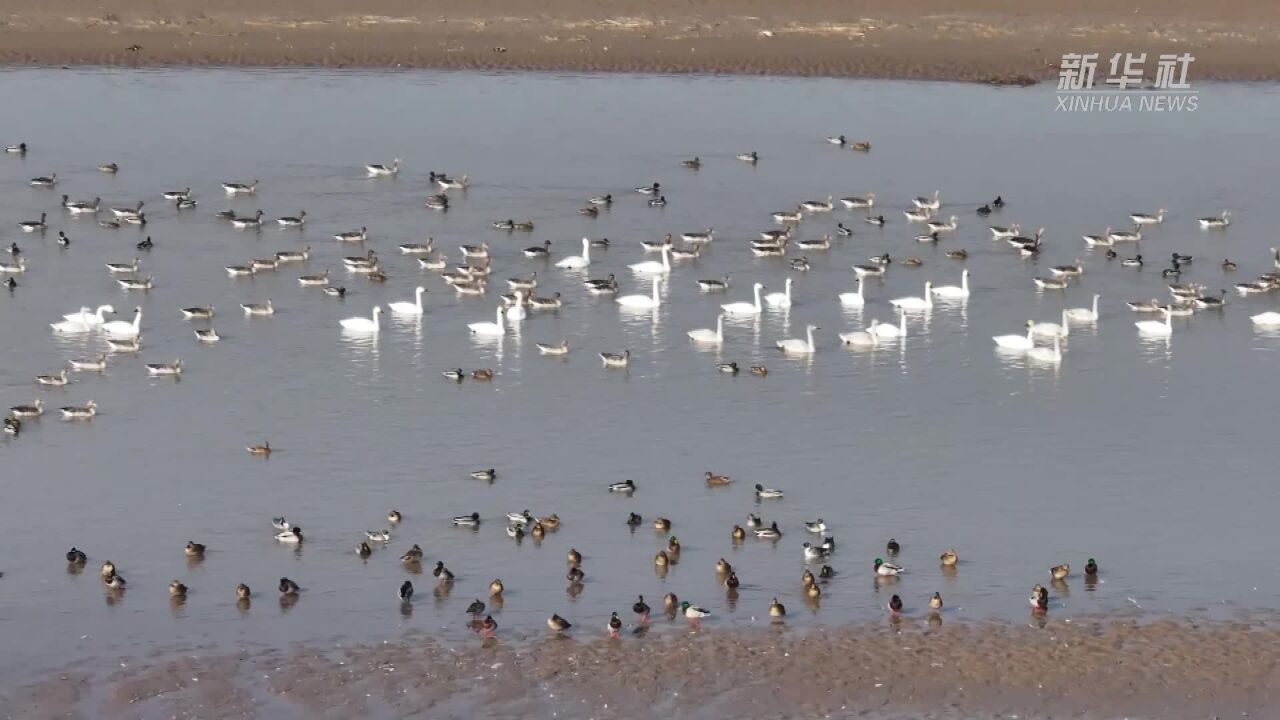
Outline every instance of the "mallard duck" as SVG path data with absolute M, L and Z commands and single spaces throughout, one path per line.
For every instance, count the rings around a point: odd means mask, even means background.
M 356 552 L 360 558 L 367 558 L 371 556 L 373 551 L 367 542 L 361 542 L 357 547 Z
M 700 169 L 702 164 L 700 158 L 695 156 L 694 158 L 682 160 L 681 163 L 682 167 L 693 169 Z
M 734 525 L 731 532 L 731 536 L 733 540 L 737 541 L 745 539 L 746 535 L 745 529 L 740 526 Z
M 295 526 L 285 531 L 278 533 L 275 537 L 279 542 L 295 544 L 303 542 L 304 538 L 300 526 Z
M 105 579 L 115 574 L 117 569 L 113 562 L 108 560 L 101 564 L 100 575 Z
M 806 528 L 809 532 L 819 534 L 826 531 L 827 527 L 823 519 L 820 518 L 815 521 L 807 521 L 804 523 Z
M 727 374 L 736 375 L 739 373 L 739 365 L 735 362 L 726 362 L 724 363 L 719 363 L 717 366 L 720 371 Z
M 21 432 L 22 425 L 21 421 L 13 417 L 5 417 L 3 421 L 3 429 L 5 433 L 17 437 Z
M 766 488 L 761 484 L 755 484 L 755 493 L 758 498 L 766 499 L 773 498 L 782 498 L 784 494 L 781 490 Z
M 1070 568 L 1069 564 L 1062 564 L 1050 568 L 1050 573 L 1053 580 L 1064 580 L 1070 573 Z
M 785 606 L 774 597 L 769 606 L 769 613 L 771 617 L 778 618 L 785 617 L 786 613 Z
M 445 584 L 452 583 L 454 579 L 454 574 L 444 566 L 443 561 L 438 561 L 437 564 L 433 570 L 433 575 L 438 579 L 441 584 Z
M 411 565 L 420 563 L 422 561 L 424 553 L 418 544 L 414 544 L 411 548 L 402 555 L 400 559 L 402 563 Z
M 1228 259 L 1224 259 L 1221 264 L 1222 270 L 1228 272 L 1232 272 L 1238 269 L 1238 264 Z
M 958 562 L 958 555 L 954 548 L 950 548 L 943 552 L 940 557 L 940 561 L 943 566 L 955 566 Z
M 663 603 L 665 611 L 669 614 L 674 615 L 675 611 L 679 609 L 680 602 L 677 596 L 673 593 L 668 593 L 664 594 Z
M 662 550 L 655 555 L 654 562 L 655 566 L 660 567 L 666 567 L 670 564 L 670 559 L 666 551 Z
M 188 588 L 181 582 L 175 579 L 169 584 L 169 592 L 171 597 L 181 599 L 186 597 Z
M 886 545 L 886 551 L 891 555 L 895 555 L 899 553 L 901 549 L 899 543 L 895 539 L 891 538 Z
M 806 560 L 820 560 L 826 558 L 830 552 L 823 547 L 814 545 L 806 541 L 803 545 L 804 556 Z
M 734 590 L 738 588 L 740 584 L 740 582 L 735 572 L 730 571 L 724 581 L 725 588 L 729 590 Z
M 585 579 L 585 573 L 578 565 L 573 567 L 570 567 L 566 575 L 566 578 L 570 585 L 579 584 Z
M 272 453 L 272 449 L 268 441 L 264 441 L 261 445 L 249 446 L 245 449 L 248 453 L 253 455 L 268 456 Z
M 633 512 L 629 514 L 627 521 L 627 525 L 631 527 L 637 527 L 643 523 L 643 519 L 642 516 Z
M 471 478 L 479 480 L 491 481 L 496 478 L 496 470 L 491 468 L 491 469 L 474 471 L 470 473 Z
M 398 597 L 403 602 L 410 602 L 414 593 L 414 588 L 412 584 L 409 580 L 405 580 L 400 587 L 398 591 Z
M 923 265 L 923 260 L 917 257 L 912 256 L 901 260 L 901 264 L 905 267 L 919 267 Z
M 87 561 L 87 557 L 84 552 L 73 546 L 66 554 L 66 559 L 68 563 L 78 566 L 84 566 Z
M 671 536 L 668 541 L 666 550 L 669 556 L 671 556 L 673 561 L 678 561 L 678 557 L 681 547 L 679 540 L 675 536 Z
M 505 588 L 503 582 L 499 579 L 495 579 L 489 584 L 489 589 L 491 596 L 501 596 Z
M 123 590 L 126 586 L 126 581 L 122 576 L 116 573 L 113 573 L 109 576 L 104 578 L 104 582 L 107 587 L 114 590 Z
M 393 524 L 397 524 L 402 521 L 402 514 L 398 511 L 393 509 L 388 512 L 387 517 L 388 522 Z
M 769 527 L 756 529 L 755 533 L 758 538 L 771 539 L 777 539 L 783 536 L 775 520 Z
M 748 513 L 747 520 L 747 527 L 752 528 L 757 528 L 762 526 L 762 522 L 759 515 Z
M 557 514 L 553 513 L 549 515 L 541 518 L 537 521 L 547 530 L 554 530 L 559 528 L 561 521 Z
M 904 568 L 895 564 L 885 562 L 880 558 L 876 558 L 874 564 L 874 569 L 877 575 L 884 576 L 895 576 L 905 571 Z
M 471 513 L 473 514 L 467 515 L 457 516 L 452 519 L 452 523 L 456 526 L 473 527 L 480 525 L 480 515 L 476 512 Z
M 535 522 L 532 527 L 530 532 L 533 538 L 540 540 L 545 537 L 545 528 L 541 522 Z
M 950 259 L 961 260 L 967 259 L 968 255 L 967 251 L 963 249 L 959 249 L 945 252 L 946 257 Z
M 272 518 L 272 526 L 277 530 L 283 531 L 291 529 L 292 525 L 287 521 L 285 517 L 281 516 Z
M 934 610 L 939 610 L 943 608 L 943 602 L 939 592 L 935 592 L 929 600 L 929 607 Z
M 236 593 L 238 600 L 248 600 L 251 596 L 251 590 L 249 586 L 243 583 L 239 583 L 236 588 Z
M 566 560 L 568 565 L 573 566 L 579 566 L 582 562 L 582 556 L 575 548 L 570 548 L 566 554 Z
M 616 482 L 609 485 L 608 488 L 609 492 L 618 493 L 632 493 L 635 489 L 635 484 L 633 480 L 629 479 L 622 482 Z
M 1085 572 L 1086 576 L 1096 576 L 1098 573 L 1098 566 L 1094 558 L 1089 558 L 1085 568 Z
M 663 517 L 659 517 L 652 521 L 653 529 L 660 531 L 666 531 L 671 529 L 672 525 L 671 521 L 668 519 Z
M 900 613 L 903 607 L 903 603 L 900 597 L 896 594 L 892 595 L 887 607 L 890 612 L 894 614 Z
M 482 381 L 489 381 L 493 379 L 494 375 L 493 371 L 491 369 L 484 368 L 475 370 L 471 373 L 471 377 L 475 380 Z
M 292 596 L 297 595 L 300 591 L 300 587 L 297 583 L 286 577 L 281 577 L 278 585 L 278 589 L 281 594 L 287 596 Z
M 1048 606 L 1048 591 L 1040 585 L 1034 585 L 1029 599 L 1029 603 L 1035 612 L 1044 612 Z
M 491 616 L 487 616 L 480 622 L 479 631 L 482 638 L 493 638 L 499 625 Z
M 705 476 L 705 481 L 708 486 L 721 486 L 729 484 L 732 482 L 731 476 L 725 475 L 719 475 L 715 474 L 710 471 L 706 471 Z
M 186 545 L 184 551 L 187 556 L 192 557 L 203 558 L 206 551 L 206 546 L 202 544 L 189 541 Z
M 476 598 L 467 608 L 465 613 L 475 616 L 484 613 L 486 607 L 485 603 Z
M 836 571 L 830 565 L 823 565 L 818 573 L 818 577 L 822 579 L 830 579 L 836 576 Z
M 686 601 L 679 604 L 684 616 L 692 621 L 696 621 L 711 615 L 710 610 L 693 605 Z
M 811 599 L 816 599 L 820 597 L 822 593 L 821 587 L 815 583 L 805 586 L 805 594 Z
M 803 588 L 808 588 L 816 583 L 815 575 L 807 568 L 802 572 L 801 583 Z
M 568 630 L 572 627 L 571 623 L 557 614 L 553 614 L 546 622 L 548 627 L 552 630 L 558 632 L 563 632 Z
M 365 534 L 369 541 L 384 543 L 390 542 L 391 534 L 389 530 L 382 530 L 380 531 L 365 531 Z
M 751 374 L 762 377 L 768 375 L 768 370 L 766 366 L 762 365 L 753 365 L 750 369 Z
M 632 610 L 637 615 L 639 622 L 644 623 L 648 621 L 648 616 L 650 612 L 650 608 L 644 601 L 643 595 L 639 595 L 637 600 L 633 605 Z

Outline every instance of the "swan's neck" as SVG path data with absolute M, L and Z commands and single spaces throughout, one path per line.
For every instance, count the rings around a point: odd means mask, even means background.
M 900 317 L 900 334 L 905 337 L 906 331 L 906 314 L 901 312 Z
M 660 304 L 659 293 L 659 288 L 660 282 L 655 281 L 652 288 L 652 299 L 654 306 L 658 306 Z
M 761 308 L 761 298 L 760 291 L 761 289 L 757 284 L 754 288 L 754 307 L 757 312 L 759 312 Z
M 723 339 L 723 322 L 724 318 L 723 315 L 719 315 L 717 321 L 717 328 L 716 333 L 718 341 Z
M 669 256 L 669 246 L 664 245 L 662 251 L 662 262 L 664 271 L 670 271 L 671 268 Z
M 589 250 L 590 244 L 589 240 L 584 238 L 583 245 L 583 260 L 589 264 Z
M 496 314 L 497 319 L 496 323 L 499 327 L 499 328 L 503 327 L 503 321 L 504 315 L 502 307 L 498 307 Z
M 809 327 L 807 330 L 807 340 L 810 350 L 814 349 L 814 341 L 813 328 Z
M 1092 312 L 1096 320 L 1097 315 L 1098 301 L 1099 297 L 1095 295 L 1093 299 L 1092 308 Z
M 967 272 L 963 272 L 962 275 L 962 290 L 967 294 L 969 290 L 969 276 Z

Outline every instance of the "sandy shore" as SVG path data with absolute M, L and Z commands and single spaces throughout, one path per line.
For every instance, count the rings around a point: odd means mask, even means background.
M 1012 82 L 1051 79 L 1064 52 L 1148 52 L 1148 75 L 1153 75 L 1155 54 L 1187 51 L 1196 56 L 1190 79 L 1274 80 L 1280 77 L 1280 4 L 1264 0 L 1238 0 L 1228 3 L 1081 0 L 1063 4 L 1040 0 L 810 0 L 787 4 L 757 0 L 479 0 L 461 4 L 397 0 L 279 0 L 269 3 L 228 0 L 156 2 L 152 0 L 68 0 L 48 4 L 0 0 L 0 63 L 72 65 L 204 65 L 413 67 L 818 75 Z
M 1273 717 L 1280 711 L 1280 630 L 1261 620 L 1229 622 L 1161 621 L 1140 624 L 1129 619 L 1048 620 L 1045 625 L 959 624 L 908 618 L 901 622 L 835 629 L 821 634 L 785 630 L 732 630 L 705 626 L 696 633 L 662 620 L 651 633 L 637 638 L 629 629 L 620 640 L 605 639 L 602 628 L 576 628 L 570 637 L 543 635 L 449 642 L 423 635 L 367 646 L 336 643 L 234 653 L 189 648 L 140 661 L 85 663 L 20 688 L 0 689 L 0 717 L 186 717 L 225 718 L 266 715 L 290 717 L 652 717 L 903 717 L 1142 718 Z

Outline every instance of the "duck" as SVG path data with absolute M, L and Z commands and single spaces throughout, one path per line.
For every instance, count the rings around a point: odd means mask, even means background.
M 814 521 L 806 521 L 804 523 L 806 530 L 812 533 L 819 534 L 823 533 L 827 530 L 827 526 L 823 519 L 819 518 Z
M 756 376 L 763 377 L 768 375 L 768 368 L 764 365 L 751 365 L 750 370 L 751 374 Z
M 478 512 L 474 512 L 468 515 L 455 516 L 452 520 L 452 525 L 463 527 L 476 527 L 480 525 L 481 519 Z
M 448 584 L 453 582 L 454 578 L 454 574 L 444 566 L 443 561 L 438 561 L 433 571 L 433 575 L 437 578 L 440 584 Z
M 236 593 L 238 601 L 247 601 L 251 598 L 252 592 L 250 586 L 241 582 L 236 588 Z
M 759 528 L 754 531 L 757 538 L 768 539 L 776 539 L 781 538 L 782 534 L 775 521 L 768 527 Z
M 1089 558 L 1085 566 L 1085 576 L 1096 576 L 1098 573 L 1098 566 L 1094 558 Z
M 307 214 L 305 210 L 300 210 L 297 216 L 280 216 L 276 221 L 281 227 L 290 227 L 299 228 L 305 225 Z
M 629 367 L 630 350 L 625 350 L 621 353 L 611 352 L 603 352 L 599 353 L 603 366 L 607 368 L 625 368 Z
M 695 622 L 703 618 L 709 617 L 712 613 L 708 610 L 697 606 L 691 605 L 688 601 L 680 602 L 680 608 L 686 618 Z
M 402 603 L 407 603 L 411 602 L 414 592 L 414 587 L 411 581 L 405 580 L 400 587 L 397 594 Z
M 59 408 L 64 420 L 85 420 L 93 418 L 96 414 L 97 405 L 93 400 L 89 400 L 84 406 L 66 406 Z
M 746 539 L 746 533 L 745 529 L 738 525 L 734 525 L 731 532 L 731 538 L 735 541 L 740 541 Z
M 805 586 L 805 593 L 808 598 L 816 601 L 822 594 L 822 589 L 818 584 L 814 583 Z
M 323 292 L 327 295 L 341 298 L 345 297 L 346 292 L 346 288 L 341 286 L 334 287 L 327 287 L 323 288 Z
M 17 281 L 11 277 L 8 277 L 3 281 L 3 285 L 11 294 L 18 285 Z
M 145 239 L 135 244 L 135 248 L 138 250 L 149 251 L 155 246 L 151 236 L 147 236 Z
M 651 195 L 658 195 L 661 191 L 661 187 L 658 182 L 654 182 L 650 185 L 637 187 L 635 189 L 636 193 Z
M 830 579 L 836 576 L 836 571 L 831 566 L 823 564 L 819 572 L 818 577 L 822 579 Z
M 271 299 L 267 299 L 266 303 L 248 303 L 240 304 L 245 314 L 249 316 L 267 316 L 274 315 L 274 308 Z
M 958 562 L 958 554 L 954 548 L 950 548 L 941 553 L 940 560 L 941 565 L 950 567 L 951 566 L 955 566 Z
M 880 558 L 876 558 L 874 564 L 874 569 L 877 575 L 884 576 L 895 576 L 905 571 L 904 568 L 895 564 L 885 562 Z
M 206 551 L 206 546 L 202 544 L 189 541 L 186 545 L 184 549 L 185 554 L 189 557 L 203 558 Z
M 25 142 L 17 144 L 9 145 L 5 147 L 5 152 L 11 154 L 25 155 L 28 148 L 27 144 Z
M 68 248 L 71 244 L 70 238 L 61 230 L 58 235 L 57 242 L 60 248 Z
M 180 359 L 175 359 L 174 363 L 149 363 L 145 365 L 148 375 L 155 376 L 177 376 L 181 375 L 182 369 L 182 364 Z
M 541 354 L 548 355 L 556 355 L 558 356 L 567 355 L 570 349 L 570 344 L 568 340 L 563 340 L 558 343 L 536 343 L 536 346 Z
M 400 560 L 403 564 L 410 565 L 416 565 L 422 561 L 424 553 L 418 544 L 414 544 L 406 552 L 401 555 Z
M 883 227 L 886 223 L 886 218 L 882 215 L 868 216 L 863 219 L 864 223 L 876 226 L 880 226 Z
M 807 561 L 820 560 L 826 558 L 829 552 L 822 547 L 814 545 L 806 541 L 803 545 L 803 552 L 804 556 Z
M 726 589 L 730 591 L 736 590 L 740 585 L 740 581 L 735 572 L 730 571 L 724 581 L 723 584 Z
M 848 143 L 848 146 L 851 150 L 859 152 L 869 152 L 871 148 L 871 143 L 866 141 L 861 141 L 855 142 Z
M 367 175 L 371 177 L 390 176 L 398 174 L 401 161 L 399 158 L 395 158 L 392 163 L 388 165 L 377 163 L 366 164 L 365 167 Z
M 629 494 L 634 492 L 636 488 L 634 481 L 628 478 L 626 481 L 611 483 L 608 487 L 609 492 Z
M 469 475 L 473 479 L 487 481 L 493 481 L 496 477 L 496 469 L 491 468 L 473 471 Z
M 87 557 L 84 552 L 73 546 L 65 555 L 66 561 L 70 564 L 82 567 L 87 563 Z
M 634 528 L 640 526 L 643 522 L 642 516 L 636 513 L 630 512 L 626 524 L 630 527 Z
M 1133 213 L 1129 216 L 1135 225 L 1152 224 L 1159 224 L 1163 222 L 1164 216 L 1167 211 L 1161 208 L 1157 213 L 1153 214 L 1145 213 Z
M 248 446 L 245 450 L 252 455 L 269 456 L 273 450 L 268 441 L 264 441 L 261 445 Z
M 928 602 L 929 608 L 936 611 L 943 609 L 943 602 L 939 592 L 935 592 L 930 598 Z
M 51 175 L 34 177 L 29 180 L 29 185 L 35 187 L 54 187 L 58 181 L 56 172 L 49 174 Z
M 582 555 L 574 548 L 570 548 L 566 553 L 566 563 L 570 566 L 577 566 L 582 564 Z
M 664 517 L 658 517 L 653 520 L 652 523 L 653 528 L 658 531 L 668 531 L 671 529 L 672 525 L 671 521 Z
M 670 558 L 668 554 L 664 549 L 655 555 L 654 564 L 656 567 L 665 568 L 670 564 Z
M 784 493 L 780 490 L 770 488 L 766 488 L 761 484 L 755 484 L 755 493 L 756 497 L 764 499 L 779 499 L 783 497 Z
M 1065 277 L 1061 279 L 1040 277 L 1033 277 L 1033 282 L 1039 289 L 1046 290 L 1063 290 L 1067 288 L 1069 284 L 1069 279 Z
M 372 554 L 372 549 L 367 542 L 362 542 L 356 547 L 356 554 L 362 558 L 369 558 Z
M 41 213 L 40 220 L 36 221 L 22 221 L 18 223 L 19 227 L 25 232 L 31 233 L 38 232 L 44 232 L 48 227 L 46 221 L 47 213 Z
M 763 526 L 763 523 L 759 515 L 748 513 L 747 518 L 747 526 L 750 528 L 758 528 Z
M 754 164 L 758 162 L 759 156 L 757 151 L 749 151 L 751 152 L 742 153 L 735 155 L 735 158 L 741 161 Z
M 785 606 L 774 597 L 769 606 L 769 615 L 773 618 L 780 618 L 785 617 L 786 613 Z
M 298 544 L 304 541 L 304 537 L 301 530 L 300 526 L 294 526 L 275 535 L 277 541 L 288 544 Z
M 100 575 L 104 580 L 109 577 L 114 575 L 117 573 L 117 569 L 113 562 L 109 560 L 102 562 L 100 569 Z
M 1046 589 L 1037 583 L 1033 587 L 1029 601 L 1031 606 L 1035 612 L 1044 612 L 1048 606 L 1048 593 Z
M 123 577 L 116 573 L 112 573 L 111 575 L 104 577 L 104 583 L 109 589 L 116 590 L 122 590 L 126 588 L 126 582 Z
M 260 228 L 263 223 L 262 219 L 264 214 L 264 210 L 258 209 L 255 215 L 246 217 L 238 217 L 231 220 L 233 227 L 240 229 Z
M 221 184 L 227 195 L 246 194 L 255 194 L 258 186 L 258 181 L 256 179 L 249 183 L 239 182 L 224 182 Z
M 893 538 L 891 538 L 886 544 L 886 552 L 891 555 L 897 555 L 901 549 L 900 544 Z
M 501 597 L 505 588 L 501 579 L 495 579 L 489 584 L 489 589 L 491 597 Z
M 9 410 L 11 416 L 17 418 L 27 418 L 38 417 L 43 414 L 42 400 L 36 399 L 29 405 L 19 405 L 11 407 Z
M 294 581 L 286 577 L 281 577 L 278 584 L 278 589 L 281 594 L 287 596 L 296 596 L 300 591 L 300 586 Z
M 391 534 L 389 530 L 382 530 L 380 531 L 366 531 L 364 533 L 369 540 L 374 542 L 387 543 L 391 540 Z
M 897 594 L 893 594 L 887 606 L 887 608 L 891 614 L 897 614 L 901 612 L 903 608 L 903 603 L 901 599 Z
M 693 169 L 700 169 L 702 163 L 699 157 L 693 157 L 695 158 L 682 160 L 681 163 L 682 167 Z
M 284 516 L 272 517 L 272 526 L 277 530 L 283 531 L 291 529 L 292 525 L 287 520 Z
M 668 204 L 664 194 L 659 196 L 651 198 L 647 201 L 648 207 L 664 207 Z
M 1050 574 L 1053 580 L 1062 580 L 1069 576 L 1070 572 L 1070 564 L 1062 564 L 1054 566 L 1050 569 Z
M 566 575 L 566 579 L 570 585 L 580 585 L 585 578 L 585 573 L 579 566 L 570 567 Z
M 562 633 L 567 631 L 572 628 L 572 624 L 568 621 L 557 614 L 553 614 L 546 622 L 547 626 L 552 630 L 558 633 Z

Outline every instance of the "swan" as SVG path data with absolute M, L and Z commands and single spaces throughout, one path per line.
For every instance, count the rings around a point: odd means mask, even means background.
M 861 347 L 876 347 L 879 343 L 879 337 L 873 332 L 864 330 L 844 333 L 839 333 L 839 338 L 844 344 Z M 876 326 L 876 321 L 874 318 L 871 323 L 871 327 Z
M 792 306 L 791 289 L 793 278 L 787 277 L 785 283 L 785 293 L 769 293 L 763 297 L 765 304 L 774 308 L 788 308 Z
M 664 274 L 669 273 L 671 269 L 670 260 L 670 247 L 664 245 L 661 250 L 662 258 L 661 262 L 655 261 L 647 261 L 628 265 L 633 272 L 640 274 Z
M 426 287 L 418 286 L 415 292 L 415 302 L 409 302 L 405 301 L 389 303 L 388 308 L 394 313 L 420 315 L 423 313 L 422 297 L 426 291 Z
M 101 326 L 101 331 L 109 337 L 117 339 L 127 339 L 136 338 L 140 333 L 140 327 L 142 312 L 141 306 L 135 309 L 135 316 L 132 322 L 119 320 L 103 323 Z
M 931 290 L 934 295 L 941 298 L 966 298 L 970 296 L 969 281 L 970 270 L 966 269 L 962 271 L 962 282 L 960 286 L 947 286 L 933 287 Z
M 1034 347 L 1033 334 L 1032 327 L 1034 323 L 1029 319 L 1025 324 L 1027 328 L 1027 335 L 1008 335 L 994 336 L 993 339 L 997 346 L 1005 349 L 1026 351 Z
M 1260 326 L 1269 327 L 1275 327 L 1280 326 L 1280 312 L 1269 311 L 1255 315 L 1250 318 L 1253 323 Z
M 687 333 L 688 337 L 695 342 L 719 345 L 723 343 L 723 325 L 724 315 L 718 315 L 716 328 L 713 332 L 710 328 L 704 328 L 692 330 Z
M 1054 336 L 1052 347 L 1035 347 L 1028 349 L 1026 353 L 1029 358 L 1037 361 L 1051 363 L 1056 363 L 1060 362 L 1062 358 L 1061 349 L 1061 337 Z
M 1172 320 L 1172 313 L 1169 309 L 1164 309 L 1165 321 L 1150 321 L 1152 320 L 1134 322 L 1140 334 L 1155 336 L 1167 336 L 1171 335 L 1172 329 L 1171 318 Z
M 661 283 L 660 278 L 655 278 L 653 283 L 651 296 L 636 294 L 623 296 L 616 299 L 617 303 L 624 307 L 640 309 L 645 309 L 656 308 L 660 306 L 659 290 Z
M 472 334 L 484 336 L 501 336 L 505 334 L 505 328 L 503 318 L 503 308 L 498 306 L 496 314 L 496 322 L 480 322 L 470 323 L 468 326 Z
M 889 303 L 900 310 L 926 310 L 932 308 L 932 281 L 926 281 L 923 297 L 904 297 L 891 300 Z
M 790 338 L 776 342 L 776 347 L 784 353 L 793 354 L 811 354 L 815 351 L 814 336 L 814 331 L 819 329 L 816 325 L 809 324 L 806 329 L 807 340 L 803 340 L 796 338 Z
M 1095 322 L 1098 318 L 1098 302 L 1100 295 L 1093 294 L 1092 309 L 1083 307 L 1069 309 L 1065 311 L 1065 319 L 1080 322 Z
M 98 307 L 96 311 L 92 311 L 87 307 L 82 307 L 80 312 L 64 315 L 64 320 L 76 322 L 89 327 L 98 327 L 104 324 L 106 313 L 115 313 L 113 306 L 106 304 Z
M 756 315 L 761 313 L 762 310 L 760 290 L 764 289 L 764 285 L 758 282 L 754 284 L 754 303 L 742 302 L 738 302 L 721 305 L 722 311 L 727 314 L 732 315 Z
M 340 320 L 340 324 L 343 329 L 352 331 L 377 333 L 380 327 L 379 316 L 383 310 L 380 305 L 373 308 L 371 318 L 357 317 L 348 318 Z
M 847 307 L 862 307 L 866 304 L 863 292 L 864 283 L 860 276 L 857 280 L 857 288 L 855 292 L 845 293 L 841 293 L 838 297 L 841 304 Z
M 589 251 L 590 241 L 588 238 L 582 238 L 583 249 L 582 256 L 572 256 L 566 257 L 558 261 L 554 266 L 565 269 L 579 269 L 587 267 L 590 263 Z
M 906 338 L 906 316 L 903 312 L 900 316 L 900 321 L 899 325 L 895 325 L 888 323 L 884 323 L 874 324 L 868 328 L 868 331 L 874 334 L 881 339 Z
M 93 328 L 77 320 L 64 320 L 50 325 L 54 332 L 65 334 L 77 334 L 90 332 Z

